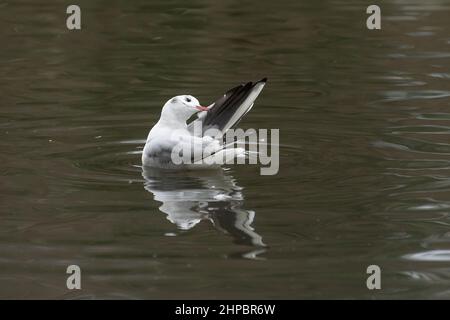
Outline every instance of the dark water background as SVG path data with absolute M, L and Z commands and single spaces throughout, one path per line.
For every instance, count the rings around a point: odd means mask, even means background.
M 450 298 L 450 19 L 450 1 L 377 1 L 382 10 L 382 31 L 368 31 L 365 26 L 367 1 L 178 1 L 76 1 L 82 8 L 82 31 L 68 31 L 65 25 L 67 1 L 21 0 L 0 2 L 0 298 Z M 206 104 L 237 83 L 269 76 L 269 82 L 253 110 L 241 124 L 241 128 L 280 128 L 280 173 L 275 176 L 260 176 L 258 166 L 230 166 L 224 172 L 193 174 L 142 172 L 139 157 L 148 131 L 158 118 L 161 105 L 175 94 L 190 93 Z M 66 287 L 66 266 L 77 263 L 82 269 L 82 291 L 69 291 Z M 366 268 L 375 263 L 382 269 L 382 291 L 369 291 L 366 287 Z

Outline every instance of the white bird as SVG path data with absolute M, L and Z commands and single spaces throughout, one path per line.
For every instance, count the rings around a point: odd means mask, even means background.
M 220 166 L 225 158 L 227 163 L 233 161 L 235 157 L 244 155 L 245 150 L 241 148 L 229 148 L 221 143 L 222 137 L 229 129 L 235 126 L 252 107 L 255 100 L 262 90 L 267 80 L 265 78 L 256 82 L 249 82 L 233 88 L 208 107 L 203 107 L 196 98 L 190 95 L 179 95 L 168 100 L 163 107 L 159 121 L 153 126 L 148 135 L 142 155 L 142 164 L 145 166 L 176 169 L 187 168 L 207 168 Z M 174 155 L 187 159 L 190 161 L 174 162 Z M 187 121 L 197 112 L 197 118 L 188 124 Z M 220 135 L 214 135 L 210 133 L 213 128 Z M 201 128 L 200 132 L 197 128 Z

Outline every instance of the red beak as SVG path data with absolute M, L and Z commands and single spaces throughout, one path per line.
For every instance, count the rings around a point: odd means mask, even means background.
M 200 106 L 196 106 L 196 109 L 200 111 L 208 111 L 209 110 L 208 107 Z

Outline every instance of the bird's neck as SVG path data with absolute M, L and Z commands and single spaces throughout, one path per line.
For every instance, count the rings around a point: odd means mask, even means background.
M 163 110 L 160 117 L 159 124 L 162 126 L 170 127 L 175 129 L 182 128 L 186 128 L 187 126 L 185 117 L 186 116 L 175 113 L 171 110 Z

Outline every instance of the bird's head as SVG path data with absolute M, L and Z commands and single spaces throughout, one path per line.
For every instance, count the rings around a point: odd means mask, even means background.
M 179 95 L 168 100 L 163 108 L 163 114 L 171 117 L 186 120 L 191 117 L 195 113 L 202 111 L 207 111 L 209 108 L 201 106 L 198 100 L 194 97 L 190 95 Z

